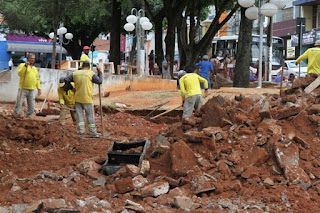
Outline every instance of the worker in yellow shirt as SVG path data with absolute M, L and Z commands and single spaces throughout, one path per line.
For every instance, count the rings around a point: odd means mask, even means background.
M 88 125 L 89 133 L 89 137 L 99 137 L 96 131 L 94 115 L 93 94 L 93 83 L 102 84 L 103 78 L 102 73 L 98 66 L 97 68 L 98 76 L 92 71 L 90 69 L 90 63 L 86 61 L 83 63 L 82 70 L 75 71 L 70 75 L 65 78 L 65 82 L 66 84 L 74 82 L 76 91 L 75 96 L 75 103 L 77 116 L 78 128 L 78 133 L 81 135 L 85 134 L 85 124 L 83 111 L 85 111 L 86 116 Z
M 91 63 L 89 56 L 88 56 L 90 49 L 90 47 L 88 46 L 84 46 L 83 49 L 83 53 L 80 58 L 80 59 L 82 62 L 80 62 L 80 66 L 81 68 L 83 64 L 83 61 L 89 61 L 87 62 Z M 90 70 L 92 70 L 91 64 L 90 65 Z
M 317 40 L 313 48 L 309 48 L 308 50 L 304 52 L 304 54 L 297 58 L 296 64 L 298 64 L 303 60 L 308 59 L 308 69 L 307 74 L 313 73 L 320 74 L 320 40 Z
M 75 126 L 77 123 L 77 115 L 75 109 L 75 92 L 74 83 L 68 84 L 65 83 L 65 78 L 63 77 L 61 77 L 59 81 L 58 93 L 60 106 L 60 115 L 59 120 L 62 125 L 65 125 L 65 120 L 66 116 L 70 110 L 70 113 L 74 124 Z
M 29 53 L 27 57 L 27 62 L 25 63 L 21 63 L 18 68 L 18 74 L 20 78 L 19 85 L 17 100 L 13 114 L 21 115 L 22 103 L 23 103 L 25 98 L 27 99 L 27 103 L 28 107 L 26 115 L 27 118 L 31 118 L 33 114 L 34 110 L 35 103 L 34 90 L 36 86 L 38 90 L 38 95 L 41 95 L 40 83 L 38 71 L 36 67 L 34 65 L 35 60 L 35 56 L 33 53 Z
M 180 78 L 179 82 L 183 104 L 183 114 L 182 118 L 190 118 L 195 108 L 196 111 L 200 110 L 201 106 L 203 105 L 202 96 L 202 92 L 200 86 L 200 82 L 204 84 L 205 92 L 206 94 L 208 91 L 208 81 L 197 74 L 195 73 L 186 73 L 186 72 L 182 70 L 178 72 L 178 78 Z

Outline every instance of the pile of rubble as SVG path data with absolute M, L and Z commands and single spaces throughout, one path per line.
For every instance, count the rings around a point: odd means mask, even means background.
M 312 76 L 295 81 L 291 89 L 286 90 L 283 95 L 269 95 L 263 96 L 253 95 L 249 97 L 236 96 L 234 100 L 226 100 L 220 96 L 214 97 L 203 106 L 200 113 L 182 123 L 179 127 L 163 133 L 152 139 L 153 143 L 147 156 L 150 163 L 150 171 L 141 176 L 139 168 L 131 165 L 113 175 L 107 177 L 107 188 L 120 197 L 127 197 L 145 207 L 140 212 L 157 211 L 166 208 L 177 208 L 187 211 L 195 209 L 202 210 L 211 209 L 235 212 L 253 209 L 270 212 L 287 211 L 300 211 L 304 209 L 311 211 L 320 211 L 320 206 L 318 202 L 320 191 L 320 153 L 319 142 L 320 106 L 318 96 L 320 89 L 316 89 L 310 94 L 304 93 L 304 88 L 314 81 L 316 76 Z
M 135 165 L 126 165 L 114 174 L 106 176 L 99 172 L 105 158 L 86 159 L 72 167 L 55 171 L 41 171 L 27 182 L 40 185 L 46 183 L 67 188 L 72 190 L 63 193 L 60 198 L 47 198 L 36 203 L 13 205 L 9 208 L 39 209 L 43 204 L 45 209 L 54 208 L 78 209 L 82 212 L 180 212 L 185 211 L 210 212 L 214 211 L 243 212 L 300 212 L 309 211 L 318 212 L 320 208 L 319 200 L 320 188 L 320 138 L 320 87 L 308 93 L 304 92 L 305 88 L 315 81 L 317 75 L 296 80 L 290 89 L 284 91 L 283 95 L 252 95 L 248 97 L 237 96 L 232 100 L 217 96 L 208 101 L 194 117 L 184 120 L 182 124 L 162 131 L 157 135 L 150 138 L 151 144 L 146 153 L 146 158 L 139 167 Z M 17 190 L 17 180 L 10 185 L 10 192 Z M 28 187 L 24 186 L 23 190 L 28 192 Z M 127 139 L 122 142 L 131 142 Z M 10 131 L 8 124 L 6 129 Z

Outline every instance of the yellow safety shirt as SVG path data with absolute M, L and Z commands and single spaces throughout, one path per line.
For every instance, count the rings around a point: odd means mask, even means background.
M 205 90 L 206 89 L 208 89 L 208 81 L 197 74 L 195 73 L 187 73 L 189 74 L 185 74 L 182 78 L 180 78 L 179 82 L 181 93 L 182 99 L 185 100 L 186 96 L 185 98 L 186 92 L 188 97 L 196 95 L 202 94 L 200 84 L 200 82 L 204 83 Z
M 304 54 L 300 56 L 297 60 L 298 64 L 302 60 L 308 59 L 308 69 L 307 73 L 313 73 L 320 74 L 320 48 L 316 47 L 312 48 L 311 48 L 304 52 Z
M 70 107 L 75 107 L 75 94 L 73 90 L 71 89 L 66 92 L 63 88 L 64 87 L 58 87 L 58 92 L 59 100 L 60 104 L 69 106 Z M 73 82 L 71 82 L 71 84 L 75 89 L 75 86 Z
M 28 65 L 28 67 L 24 85 L 23 88 L 24 89 L 34 90 L 36 86 L 38 90 L 42 89 L 40 87 L 40 83 L 38 71 L 36 67 Z M 19 87 L 20 88 L 22 88 L 22 85 L 26 71 L 25 63 L 21 63 L 18 68 L 18 74 L 20 78 Z
M 90 70 L 92 70 L 91 62 L 89 57 L 87 56 L 89 55 L 83 54 L 82 54 L 80 58 L 81 61 L 88 61 L 90 64 Z M 83 62 L 80 62 L 80 67 L 82 67 Z
M 81 103 L 85 103 L 92 104 L 93 102 L 93 85 L 92 78 L 95 73 L 93 71 L 89 70 L 80 70 L 73 72 L 73 79 L 75 86 L 76 91 L 75 96 L 75 102 Z

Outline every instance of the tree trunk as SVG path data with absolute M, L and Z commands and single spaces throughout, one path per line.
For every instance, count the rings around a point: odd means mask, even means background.
M 164 14 L 156 14 L 158 15 L 154 16 L 155 31 L 155 60 L 158 66 L 160 74 L 161 72 L 162 74 L 162 61 L 164 60 L 163 49 L 163 30 L 162 25 Z
M 247 88 L 249 87 L 250 79 L 250 68 L 249 70 L 251 58 L 252 35 L 252 21 L 246 18 L 245 15 L 245 8 L 241 8 L 241 17 L 240 28 L 238 44 L 236 61 L 234 77 L 234 87 L 242 87 Z
M 120 42 L 121 22 L 121 3 L 116 0 L 113 0 L 112 9 L 112 19 L 111 21 L 112 25 L 111 30 L 110 49 L 110 61 L 114 63 L 114 67 L 116 71 L 117 70 L 117 66 L 120 65 Z
M 172 80 L 173 78 L 173 67 L 174 61 L 175 43 L 175 31 L 176 21 L 174 21 L 172 17 L 167 17 L 168 19 L 168 23 L 167 34 L 165 39 L 166 45 L 166 55 L 167 53 L 170 57 L 170 73 Z
M 178 45 L 180 60 L 180 69 L 181 71 L 186 64 L 186 55 L 184 50 L 183 47 L 180 37 L 185 36 L 186 36 L 186 32 L 182 33 L 184 32 L 181 31 L 187 29 L 182 27 L 183 22 L 181 21 L 183 21 L 183 17 L 180 17 L 178 21 L 177 29 Z M 184 38 L 185 40 L 187 39 L 185 38 Z

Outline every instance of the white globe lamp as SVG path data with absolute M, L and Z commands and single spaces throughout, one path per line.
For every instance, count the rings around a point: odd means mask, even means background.
M 286 6 L 287 0 L 270 0 L 269 3 L 271 3 L 277 6 L 278 9 L 282 9 Z
M 266 16 L 270 17 L 274 16 L 277 12 L 278 11 L 278 7 L 274 4 L 270 3 L 267 3 L 261 6 L 261 14 Z
M 255 6 L 247 8 L 245 12 L 245 16 L 250 20 L 254 20 L 259 18 L 259 9 L 256 7 Z
M 58 35 L 62 35 L 66 33 L 67 32 L 67 28 L 63 27 L 60 27 L 58 30 Z
M 152 23 L 148 22 L 144 22 L 142 25 L 142 28 L 145 30 L 151 30 L 152 28 Z
M 130 23 L 126 23 L 124 26 L 124 29 L 128 32 L 132 32 L 135 28 L 134 24 Z
M 238 4 L 242 7 L 247 8 L 253 6 L 255 2 L 255 0 L 238 0 Z
M 54 38 L 54 32 L 52 32 L 49 34 L 49 38 L 52 39 Z
M 140 20 L 140 25 L 143 25 L 143 23 L 148 22 L 150 22 L 148 18 L 146 17 L 141 17 Z
M 66 33 L 65 38 L 69 40 L 71 40 L 73 38 L 73 34 L 71 33 Z
M 137 21 L 137 17 L 134 15 L 131 15 L 127 16 L 126 20 L 128 23 L 135 24 Z

